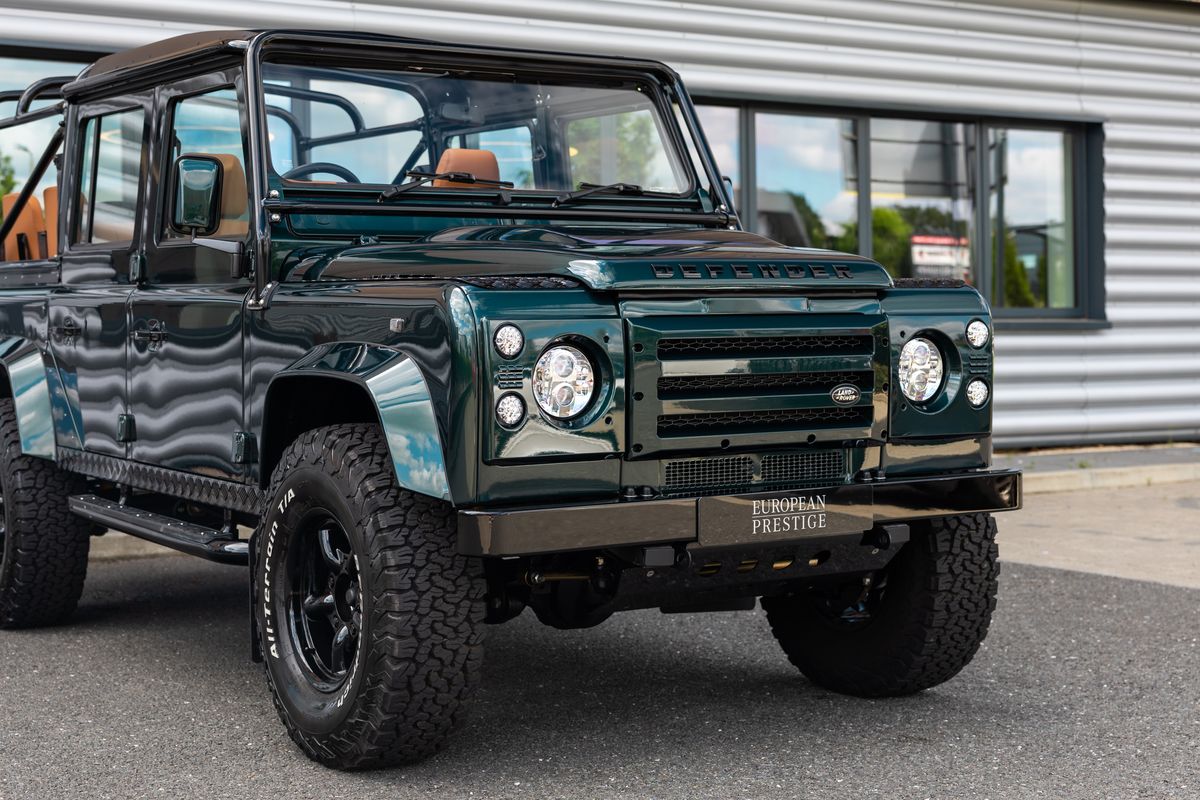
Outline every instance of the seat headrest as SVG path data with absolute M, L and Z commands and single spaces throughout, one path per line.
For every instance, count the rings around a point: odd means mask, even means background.
M 36 197 L 30 196 L 20 212 L 10 232 L 3 242 L 4 258 L 9 261 L 18 260 L 22 257 L 17 238 L 23 236 L 29 249 L 26 257 L 35 259 L 47 257 L 45 253 L 39 251 L 39 234 L 45 235 L 45 224 L 41 205 Z M 21 192 L 12 192 L 5 195 L 0 206 L 6 219 L 9 216 Z
M 246 213 L 248 204 L 248 186 L 244 168 L 241 161 L 237 156 L 229 154 L 212 154 L 222 165 L 223 172 L 222 179 L 221 213 L 223 219 L 236 219 Z
M 480 179 L 495 181 L 499 181 L 499 166 L 494 152 L 480 149 L 451 148 L 444 150 L 435 172 L 462 172 L 469 173 Z M 478 188 L 475 184 L 444 180 L 435 180 L 431 185 L 436 188 Z

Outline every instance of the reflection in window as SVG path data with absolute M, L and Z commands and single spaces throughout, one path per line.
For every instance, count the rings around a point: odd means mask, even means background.
M 565 125 L 572 187 L 585 183 L 594 184 L 628 183 L 637 185 L 648 191 L 679 193 L 686 189 L 687 181 L 667 150 L 658 131 L 655 115 L 649 108 L 574 119 Z
M 741 202 L 742 173 L 739 155 L 740 151 L 740 141 L 739 108 L 727 106 L 708 106 L 702 105 L 695 108 L 721 177 L 729 177 L 734 185 L 735 201 L 740 210 Z M 697 168 L 698 175 L 701 169 Z
M 960 278 L 972 282 L 973 210 L 977 181 L 971 168 L 976 130 L 973 125 L 950 122 L 892 119 L 873 119 L 870 142 L 873 257 L 895 276 L 930 278 Z
M 857 202 L 855 127 L 853 120 L 792 115 L 759 113 L 756 117 L 757 229 L 763 235 L 788 245 L 836 249 L 848 252 L 858 252 L 856 216 Z
M 990 208 L 992 236 L 993 281 L 992 294 L 995 305 L 1029 308 L 1072 308 L 1075 304 L 1072 210 L 1071 205 L 1070 136 L 1064 132 L 1009 129 L 991 129 L 988 141 L 991 185 Z

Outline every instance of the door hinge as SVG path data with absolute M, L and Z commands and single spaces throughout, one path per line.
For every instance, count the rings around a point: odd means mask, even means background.
M 256 439 L 254 435 L 246 432 L 239 431 L 234 433 L 233 442 L 233 463 L 240 464 L 246 464 L 255 463 L 258 458 Z
M 128 414 L 121 414 L 118 416 L 117 433 L 117 440 L 120 442 L 131 442 L 136 440 L 136 428 L 134 415 Z

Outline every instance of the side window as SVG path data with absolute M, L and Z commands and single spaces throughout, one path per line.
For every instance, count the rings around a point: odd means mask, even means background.
M 142 184 L 144 111 L 139 108 L 92 118 L 86 121 L 83 139 L 81 194 L 81 212 L 72 241 L 76 243 L 115 243 L 130 242 L 134 237 L 139 191 Z
M 0 128 L 0 220 L 8 218 L 11 213 L 17 213 L 17 220 L 3 242 L 0 262 L 49 258 L 57 254 L 57 167 L 53 164 L 46 169 L 27 202 L 20 210 L 16 210 L 16 201 L 31 177 L 35 164 L 42 158 L 62 117 L 52 116 Z
M 231 87 L 185 98 L 174 104 L 172 114 L 172 138 L 170 142 L 171 164 L 182 154 L 202 154 L 215 156 L 222 162 L 221 222 L 213 236 L 239 238 L 247 236 L 249 224 L 247 180 L 245 166 L 245 151 L 236 94 Z M 168 208 L 164 213 L 164 237 L 177 238 L 185 236 L 165 226 L 170 213 Z

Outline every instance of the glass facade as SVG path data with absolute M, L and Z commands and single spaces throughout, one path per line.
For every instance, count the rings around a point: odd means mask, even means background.
M 872 256 L 896 278 L 961 279 L 977 287 L 1001 314 L 1082 316 L 1085 272 L 1080 266 L 1079 219 L 1086 206 L 1080 187 L 1082 128 L 1068 125 L 1040 127 L 1001 124 L 987 119 L 929 119 L 876 115 L 834 115 L 743 106 L 700 104 L 699 113 L 719 168 L 740 187 L 754 186 L 753 194 L 736 196 L 743 225 L 790 246 L 827 248 Z M 864 181 L 871 188 L 867 197 L 859 196 Z M 752 136 L 750 148 L 741 140 Z

